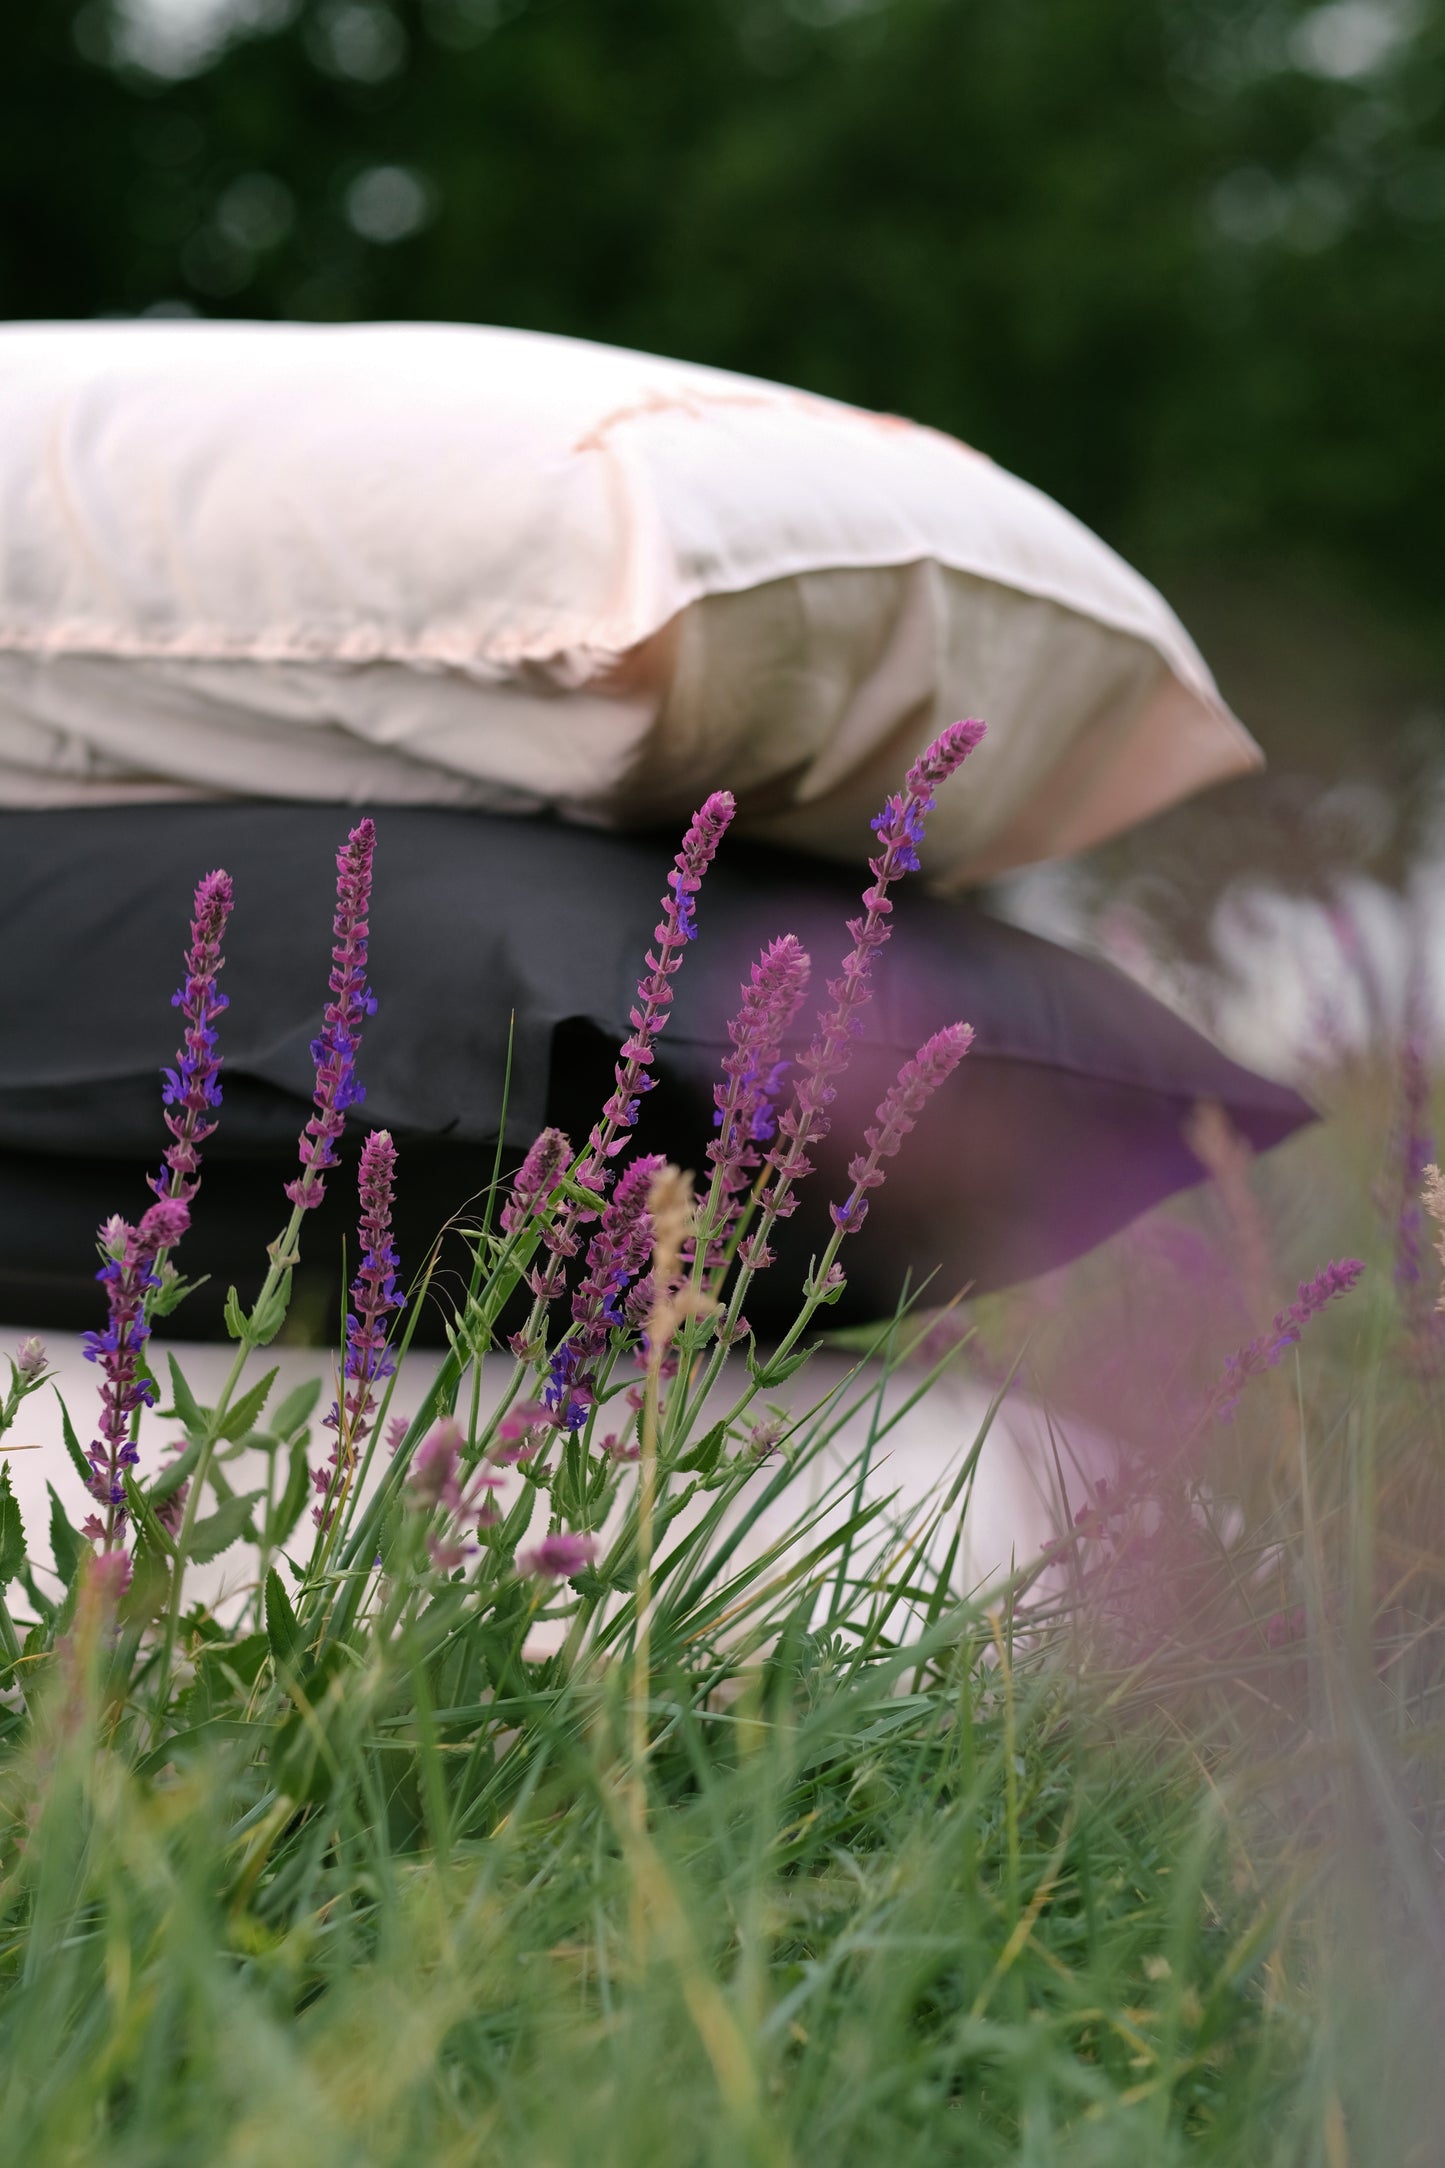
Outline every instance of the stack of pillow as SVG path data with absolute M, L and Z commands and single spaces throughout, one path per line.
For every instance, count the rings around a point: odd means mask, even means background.
M 877 1306 L 907 1269 L 995 1285 L 1072 1253 L 1194 1174 L 1178 1125 L 1194 1098 L 1220 1097 L 1260 1145 L 1306 1118 L 1300 1101 L 1239 1069 L 1117 976 L 936 897 L 1032 860 L 1082 848 L 1259 757 L 1161 597 L 1063 510 L 977 453 L 928 429 L 710 369 L 520 332 L 445 326 L 304 327 L 150 323 L 12 327 L 0 332 L 0 1081 L 0 1309 L 31 1323 L 68 1308 L 85 1268 L 60 1256 L 102 1214 L 137 1209 L 137 1170 L 157 1157 L 152 1078 L 171 1052 L 168 1004 L 193 880 L 219 862 L 236 876 L 228 1102 L 206 1193 L 218 1278 L 246 1278 L 240 1238 L 274 1233 L 261 1173 L 280 1172 L 307 1095 L 306 1050 L 323 992 L 329 863 L 356 805 L 378 814 L 371 1113 L 411 1144 L 427 1210 L 452 1209 L 497 1140 L 509 1013 L 519 1020 L 505 1143 L 518 1148 L 548 1112 L 586 1128 L 679 827 L 710 788 L 733 789 L 739 817 L 702 906 L 706 938 L 684 976 L 651 1141 L 698 1165 L 724 1025 L 756 939 L 792 928 L 834 968 L 851 882 L 822 861 L 863 868 L 870 815 L 937 730 L 962 712 L 987 718 L 989 738 L 939 800 L 923 857 L 929 896 L 901 909 L 851 1104 L 834 1130 L 844 1156 L 889 1068 L 939 1023 L 966 1015 L 979 1039 L 858 1250 L 858 1304 Z

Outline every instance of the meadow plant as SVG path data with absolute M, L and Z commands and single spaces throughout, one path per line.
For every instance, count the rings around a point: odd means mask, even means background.
M 223 870 L 206 874 L 196 889 L 185 979 L 171 1003 L 182 1012 L 186 1028 L 174 1069 L 164 1071 L 163 1105 L 168 1110 L 163 1117 L 173 1139 L 164 1152 L 164 1170 L 155 1182 L 157 1195 L 191 1203 L 200 1187 L 200 1144 L 216 1129 L 222 1094 L 219 1079 L 222 1058 L 218 1050 L 218 1020 L 229 1005 L 229 997 L 218 991 L 216 981 L 224 961 L 221 945 L 233 903 L 232 882 Z
M 689 825 L 671 869 L 608 1099 L 579 1153 L 554 1129 L 536 1138 L 501 1201 L 495 1231 L 476 1230 L 471 1290 L 452 1327 L 452 1351 L 413 1419 L 388 1423 L 389 1464 L 373 1486 L 365 1482 L 408 1337 L 391 1222 L 399 1156 L 387 1131 L 364 1137 L 359 1156 L 359 1250 L 323 1464 L 305 1467 L 318 1539 L 309 1565 L 286 1560 L 296 1586 L 295 1631 L 316 1662 L 391 1613 L 397 1558 L 416 1576 L 467 1573 L 471 1597 L 506 1614 L 520 1577 L 573 1583 L 572 1654 L 637 1578 L 636 1510 L 604 1541 L 626 1467 L 645 1459 L 648 1491 L 656 1487 L 661 1388 L 678 1373 L 680 1332 L 691 1365 L 664 1448 L 672 1463 L 685 1459 L 695 1359 L 713 1338 L 715 1363 L 747 1328 L 717 1297 L 731 1265 L 740 1284 L 766 1260 L 769 1226 L 791 1210 L 853 1044 L 875 959 L 887 939 L 891 884 L 913 870 L 936 792 L 983 736 L 979 723 L 946 730 L 873 823 L 880 842 L 850 950 L 781 1114 L 776 1110 L 789 1071 L 781 1047 L 806 991 L 809 960 L 789 933 L 767 947 L 744 986 L 720 1085 L 706 1209 L 653 1208 L 671 1179 L 657 1156 L 633 1151 L 631 1142 L 684 956 L 699 934 L 698 893 L 734 813 L 730 793 L 712 793 Z M 230 1292 L 225 1321 L 238 1350 L 215 1406 L 202 1407 L 171 1358 L 172 1409 L 185 1444 L 148 1478 L 142 1473 L 142 1419 L 162 1393 L 145 1355 L 155 1320 L 186 1293 L 166 1268 L 201 1188 L 201 1149 L 221 1118 L 223 941 L 236 899 L 224 869 L 206 874 L 195 891 L 182 988 L 183 1043 L 163 1078 L 162 1111 L 170 1136 L 154 1202 L 134 1226 L 118 1217 L 100 1231 L 107 1322 L 87 1335 L 86 1353 L 102 1370 L 98 1436 L 81 1458 L 94 1511 L 67 1544 L 72 1586 L 88 1541 L 109 1552 L 129 1543 L 137 1578 L 130 1650 L 155 1752 L 180 1719 L 171 1698 L 177 1653 L 194 1667 L 204 1607 L 182 1632 L 186 1567 L 249 1540 L 266 1559 L 268 1598 L 253 1600 L 256 1627 L 265 1628 L 298 1516 L 296 1411 L 284 1408 L 264 1426 L 274 1373 L 246 1386 L 246 1363 L 284 1324 L 302 1227 L 340 1163 L 339 1146 L 366 1093 L 359 1065 L 365 1021 L 377 1008 L 367 973 L 376 825 L 361 819 L 339 849 L 328 997 L 316 1040 L 313 1108 L 299 1141 L 300 1173 L 284 1187 L 292 1210 L 250 1311 Z M 905 1068 L 852 1170 L 854 1198 L 834 1212 L 838 1231 L 849 1227 L 926 1098 L 968 1047 L 967 1026 L 933 1038 Z M 756 1469 L 755 1379 L 699 1466 L 714 1487 Z M 288 1478 L 240 1501 L 219 1473 L 222 1452 L 251 1442 L 288 1457 Z M 478 1386 L 483 1356 L 502 1354 L 501 1316 L 525 1285 L 533 1297 L 528 1325 L 509 1336 L 514 1376 L 489 1414 Z M 841 1283 L 834 1235 L 804 1317 Z M 11 1410 L 43 1373 L 25 1350 L 12 1366 Z M 475 1371 L 470 1420 L 459 1430 L 460 1388 Z M 510 1467 L 521 1488 L 504 1508 L 496 1496 Z M 735 1261 L 736 1246 L 756 1212 L 761 1232 Z M 538 1540 L 519 1550 L 539 1506 L 546 1522 Z M 570 1281 L 569 1318 L 551 1319 Z
M 546 1128 L 465 1232 L 473 1267 L 460 1299 L 442 1307 L 435 1249 L 403 1279 L 390 1222 L 406 1163 L 385 1131 L 358 1134 L 374 824 L 359 822 L 338 854 L 332 966 L 299 1169 L 256 1301 L 225 1305 L 236 1355 L 212 1405 L 198 1399 L 174 1355 L 153 1372 L 152 1324 L 186 1294 L 165 1265 L 199 1200 L 200 1152 L 220 1117 L 221 948 L 233 896 L 219 870 L 199 885 L 180 995 L 186 1032 L 162 1100 L 171 1140 L 149 1209 L 102 1228 L 99 1435 L 69 1458 L 96 1511 L 78 1532 L 52 1489 L 51 1569 L 30 1559 L 7 1471 L 0 1474 L 0 2114 L 17 2159 L 88 2160 L 450 2159 L 734 2163 L 1114 2163 L 1384 2161 L 1374 2074 L 1320 2048 L 1350 1996 L 1375 1991 L 1354 2030 L 1400 2064 L 1391 2092 L 1411 2130 L 1439 2128 L 1428 2025 L 1414 2053 L 1409 1996 L 1445 1931 L 1420 1841 L 1421 1710 L 1441 1688 L 1399 1570 L 1387 1590 L 1402 1720 L 1393 1730 L 1370 1694 L 1382 1670 L 1371 1461 L 1294 1437 L 1314 1490 L 1297 1524 L 1234 1532 L 1217 1447 L 1273 1415 L 1249 1393 L 1363 1277 L 1353 1258 L 1320 1272 L 1212 1374 L 1182 1458 L 1171 1436 L 1100 1477 L 1050 1550 L 973 1595 L 960 1593 L 963 1513 L 996 1405 L 930 1496 L 905 1508 L 868 1481 L 893 1429 L 972 1339 L 966 1327 L 909 1383 L 924 1338 L 903 1311 L 857 1342 L 865 1358 L 808 1399 L 780 1401 L 888 1166 L 971 1045 L 969 1025 L 945 1022 L 903 1066 L 854 1151 L 790 1330 L 760 1350 L 742 1307 L 825 1137 L 888 937 L 894 883 L 918 870 L 928 811 L 983 734 L 973 722 L 944 731 L 878 816 L 864 902 L 802 1057 L 785 1059 L 811 962 L 783 932 L 740 988 L 700 1190 L 636 1139 L 677 972 L 706 923 L 705 875 L 733 814 L 724 792 L 698 810 L 673 864 L 608 1100 L 580 1148 Z M 303 1230 L 351 1130 L 359 1147 L 356 1266 L 332 1393 L 247 1373 L 284 1325 Z M 1374 1833 L 1325 1902 L 1320 1827 L 1369 1810 Z M 396 1412 L 420 1312 L 445 1322 L 446 1354 Z M 13 1354 L 0 1433 L 50 1375 L 42 1346 Z M 237 1551 L 246 1567 L 225 1604 L 201 1598 L 188 1573 Z M 143 1425 L 165 1419 L 180 1445 L 147 1466 Z M 1353 1545 L 1368 1603 L 1336 1584 Z M 1445 1224 L 1445 1180 L 1426 1172 L 1425 1204 Z M 744 1547 L 784 1504 L 788 1532 Z

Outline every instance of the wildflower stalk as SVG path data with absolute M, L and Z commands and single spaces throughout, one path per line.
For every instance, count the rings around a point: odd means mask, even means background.
M 186 1026 L 174 1069 L 166 1069 L 163 1099 L 166 1124 L 172 1140 L 163 1153 L 163 1170 L 152 1184 L 158 1196 L 191 1203 L 200 1187 L 200 1144 L 214 1132 L 221 1099 L 217 1022 L 229 1005 L 229 997 L 217 991 L 216 980 L 224 962 L 220 947 L 233 905 L 231 877 L 220 869 L 203 876 L 195 892 L 184 983 L 172 998 L 172 1006 L 182 1012 Z
M 189 1481 L 181 1523 L 175 1539 L 175 1554 L 161 1655 L 157 1701 L 157 1727 L 163 1724 L 176 1642 L 186 1560 L 211 1462 L 245 1366 L 254 1348 L 269 1341 L 281 1320 L 271 1323 L 297 1258 L 297 1244 L 306 1206 L 297 1203 L 283 1235 L 271 1247 L 271 1263 L 256 1302 L 238 1334 L 239 1345 L 202 1438 L 201 1448 Z
M 374 1131 L 363 1145 L 359 1169 L 361 1264 L 350 1291 L 355 1308 L 347 1317 L 343 1372 L 336 1402 L 325 1422 L 337 1433 L 328 1474 L 324 1468 L 312 1470 L 313 1485 L 321 1496 L 312 1514 L 319 1531 L 329 1530 L 355 1470 L 358 1447 L 367 1434 L 377 1384 L 395 1373 L 396 1359 L 387 1342 L 386 1318 L 406 1303 L 396 1284 L 397 1254 L 392 1244 L 391 1221 L 397 1150 L 388 1131 Z
M 874 880 L 863 896 L 863 916 L 848 923 L 854 941 L 837 977 L 827 983 L 833 1006 L 820 1012 L 817 1031 L 799 1065 L 800 1077 L 789 1108 L 778 1120 L 779 1137 L 767 1160 L 767 1177 L 752 1206 L 760 1215 L 759 1227 L 738 1247 L 739 1266 L 724 1319 L 717 1328 L 715 1350 L 693 1395 L 677 1395 L 677 1428 L 685 1421 L 687 1407 L 699 1403 L 714 1386 L 729 1348 L 739 1333 L 743 1306 L 753 1273 L 772 1261 L 769 1238 L 777 1222 L 796 1210 L 795 1186 L 813 1169 L 807 1150 L 828 1133 L 837 1082 L 846 1067 L 861 1024 L 861 1010 L 871 998 L 872 963 L 889 938 L 892 902 L 887 891 L 897 879 L 920 868 L 918 849 L 940 785 L 957 771 L 986 735 L 983 722 L 967 718 L 948 727 L 910 768 L 902 791 L 892 795 L 871 824 L 881 847 L 868 863 Z M 836 1231 L 807 1289 L 804 1310 L 773 1357 L 775 1362 L 792 1348 L 833 1288 L 840 1234 Z
M 689 1178 L 677 1168 L 663 1165 L 653 1176 L 648 1194 L 647 1211 L 652 1230 L 654 1298 L 647 1326 L 647 1365 L 642 1415 L 636 1508 L 638 1570 L 634 1598 L 635 1632 L 630 1724 L 630 1772 L 633 1822 L 639 1838 L 645 1833 L 647 1810 L 646 1767 L 649 1743 L 652 1569 L 660 1426 L 661 1379 L 665 1355 L 684 1316 L 696 1313 L 693 1297 L 674 1292 L 685 1243 L 693 1227 Z
M 1330 1263 L 1311 1280 L 1299 1285 L 1295 1301 L 1277 1313 L 1267 1331 L 1229 1355 L 1209 1411 L 1225 1423 L 1232 1420 L 1247 1381 L 1278 1365 L 1287 1350 L 1298 1342 L 1306 1324 L 1333 1300 L 1351 1291 L 1365 1270 L 1361 1260 L 1345 1259 Z
M 614 1077 L 614 1089 L 590 1135 L 573 1177 L 585 1187 L 601 1192 L 611 1183 L 610 1162 L 622 1151 L 639 1114 L 641 1097 L 654 1087 L 655 1042 L 666 1023 L 673 999 L 672 983 L 688 944 L 698 937 L 695 898 L 735 810 L 731 792 L 712 792 L 690 822 L 670 873 L 654 940 L 629 1018 L 632 1031 L 621 1047 Z M 532 1283 L 540 1305 L 562 1290 L 566 1259 L 576 1253 L 578 1222 L 597 1216 L 572 1197 L 543 1234 L 554 1262 L 549 1271 L 534 1274 Z
M 336 1163 L 335 1146 L 344 1128 L 346 1111 L 364 1098 L 364 1087 L 355 1077 L 362 1023 L 377 1007 L 366 980 L 375 829 L 371 819 L 359 821 L 338 853 L 330 993 L 321 1031 L 311 1049 L 316 1068 L 314 1107 L 299 1142 L 301 1174 L 285 1187 L 293 1208 L 285 1233 L 271 1245 L 268 1272 L 249 1318 L 242 1315 L 233 1295 L 227 1311 L 228 1326 L 240 1344 L 203 1437 L 178 1532 L 160 1664 L 157 1723 L 163 1723 L 176 1641 L 186 1559 L 214 1450 L 251 1351 L 271 1340 L 283 1320 L 303 1219 L 323 1200 L 325 1175 Z
M 115 1546 L 126 1526 L 126 1472 L 138 1462 L 136 1432 L 140 1410 L 155 1403 L 156 1391 L 143 1358 L 149 1332 L 148 1297 L 160 1284 L 157 1261 L 180 1237 L 188 1224 L 189 1206 L 179 1199 L 159 1199 L 133 1228 L 117 1217 L 99 1230 L 103 1264 L 98 1277 L 107 1288 L 108 1318 L 107 1328 L 85 1334 L 85 1358 L 98 1364 L 102 1372 L 100 1434 L 86 1454 L 92 1472 L 89 1485 L 91 1497 L 106 1510 L 103 1524 L 96 1515 L 88 1516 L 83 1533 L 102 1540 L 107 1552 Z
M 31 1335 L 21 1342 L 14 1355 L 9 1358 L 10 1386 L 0 1403 L 0 1437 L 11 1427 L 23 1401 L 43 1386 L 51 1374 L 45 1348 L 37 1335 Z

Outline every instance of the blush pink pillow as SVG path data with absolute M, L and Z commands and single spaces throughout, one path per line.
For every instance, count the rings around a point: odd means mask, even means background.
M 0 805 L 81 804 L 128 798 L 250 796 L 540 809 L 611 825 L 683 817 L 708 787 L 734 788 L 744 831 L 832 855 L 858 856 L 876 799 L 941 724 L 964 712 L 985 716 L 991 735 L 931 828 L 929 872 L 947 884 L 1086 845 L 1259 758 L 1184 631 L 1156 591 L 1066 512 L 974 451 L 934 431 L 749 378 L 565 339 L 478 326 L 313 326 L 143 322 L 13 326 L 0 330 Z

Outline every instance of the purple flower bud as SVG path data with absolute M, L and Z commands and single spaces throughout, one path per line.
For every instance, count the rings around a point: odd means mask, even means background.
M 628 1321 L 623 1305 L 629 1289 L 646 1267 L 652 1250 L 652 1224 L 646 1205 L 652 1182 L 665 1163 L 664 1155 L 643 1155 L 628 1165 L 589 1245 L 585 1273 L 573 1297 L 573 1329 L 553 1354 L 544 1402 L 558 1424 L 571 1431 L 581 1427 L 595 1398 L 596 1375 L 611 1331 L 626 1328 Z
M 906 1062 L 877 1110 L 876 1122 L 863 1133 L 868 1152 L 855 1156 L 847 1170 L 854 1189 L 844 1204 L 830 1207 L 835 1225 L 844 1233 L 857 1232 L 868 1211 L 867 1193 L 884 1182 L 883 1161 L 897 1153 L 905 1136 L 911 1131 L 931 1095 L 964 1058 L 975 1036 L 969 1025 L 957 1022 L 933 1035 L 910 1061 Z
M 521 1571 L 543 1578 L 561 1579 L 573 1577 L 593 1561 L 597 1550 L 596 1540 L 590 1535 L 569 1531 L 558 1531 L 546 1536 L 535 1546 L 518 1557 L 518 1566 Z
M 511 1407 L 494 1427 L 491 1457 L 497 1461 L 510 1464 L 535 1456 L 541 1434 L 556 1428 L 556 1420 L 551 1410 L 540 1401 L 532 1400 Z
M 656 1082 L 648 1073 L 654 1061 L 654 1044 L 666 1022 L 673 998 L 672 981 L 688 943 L 698 936 L 694 898 L 736 809 L 731 792 L 711 793 L 688 827 L 670 874 L 654 939 L 629 1017 L 631 1031 L 620 1050 L 614 1089 L 590 1135 L 577 1176 L 584 1186 L 598 1192 L 610 1183 L 610 1162 L 623 1150 L 638 1114 L 641 1098 Z M 562 1259 L 575 1253 L 577 1224 L 596 1215 L 569 1203 L 543 1237 L 554 1257 Z M 548 1283 L 545 1293 L 555 1293 L 561 1280 Z
M 853 1043 L 862 1030 L 861 1010 L 871 998 L 870 978 L 875 958 L 888 939 L 892 905 L 887 892 L 896 879 L 919 868 L 918 847 L 939 785 L 955 772 L 986 735 L 983 722 L 966 719 L 949 726 L 909 770 L 903 791 L 892 795 L 871 825 L 879 840 L 879 853 L 868 861 L 873 880 L 863 896 L 864 915 L 847 923 L 855 944 L 844 959 L 839 977 L 827 981 L 832 1006 L 820 1013 L 818 1030 L 798 1065 L 800 1074 L 789 1109 L 778 1119 L 779 1139 L 767 1159 L 774 1172 L 758 1232 L 749 1246 L 751 1270 L 771 1256 L 766 1239 L 775 1219 L 788 1217 L 797 1206 L 791 1189 L 813 1169 L 806 1148 L 828 1133 L 837 1082 L 850 1060 Z
M 386 1318 L 406 1305 L 395 1281 L 399 1259 L 391 1239 L 391 1217 L 397 1153 L 388 1131 L 371 1132 L 362 1148 L 359 1167 L 361 1265 L 350 1291 L 354 1309 L 347 1315 L 342 1397 L 326 1420 L 337 1436 L 329 1461 L 341 1481 L 349 1478 L 358 1446 L 367 1433 L 377 1383 L 395 1372 L 395 1358 L 387 1343 Z M 329 1525 L 332 1509 L 319 1505 L 312 1514 L 318 1525 Z M 324 1475 L 320 1486 L 329 1491 L 333 1488 L 331 1475 Z
M 168 1110 L 164 1118 L 173 1140 L 163 1153 L 165 1167 L 153 1184 L 157 1194 L 192 1201 L 199 1187 L 200 1145 L 216 1128 L 215 1110 L 221 1105 L 216 1021 L 228 1006 L 228 997 L 216 991 L 216 979 L 224 961 L 220 949 L 232 905 L 232 882 L 223 870 L 204 875 L 195 892 L 185 982 L 172 998 L 172 1006 L 182 1011 L 186 1028 L 174 1069 L 164 1070 L 163 1103 Z
M 542 1130 L 529 1149 L 513 1181 L 509 1200 L 502 1208 L 499 1225 L 503 1234 L 510 1235 L 544 1204 L 570 1162 L 572 1155 L 570 1140 L 559 1128 L 547 1127 Z
M 811 960 L 795 937 L 789 933 L 772 942 L 752 969 L 750 982 L 743 987 L 740 1009 L 727 1028 L 734 1049 L 722 1062 L 726 1082 L 714 1088 L 718 1137 L 707 1146 L 720 1207 L 708 1236 L 710 1244 L 723 1243 L 741 1211 L 742 1195 L 762 1158 L 761 1146 L 772 1141 L 776 1127 L 773 1104 L 788 1066 L 781 1058 L 782 1043 L 805 994 Z
M 38 1379 L 47 1368 L 48 1358 L 44 1345 L 38 1336 L 31 1335 L 21 1342 L 14 1357 L 14 1366 L 21 1380 L 29 1385 Z
M 354 1072 L 363 1023 L 377 1008 L 366 979 L 370 900 L 375 840 L 374 823 L 367 817 L 353 829 L 337 858 L 337 900 L 334 922 L 333 966 L 329 982 L 332 999 L 325 1011 L 323 1029 L 310 1048 L 316 1066 L 315 1107 L 299 1143 L 302 1174 L 285 1188 L 292 1204 L 310 1210 L 321 1203 L 324 1193 L 324 1171 L 336 1165 L 335 1145 L 344 1128 L 346 1110 L 364 1100 L 365 1093 Z
M 447 1517 L 475 1515 L 478 1528 L 495 1525 L 495 1510 L 480 1494 L 501 1485 L 503 1478 L 488 1470 L 479 1470 L 464 1492 L 458 1468 L 465 1441 L 461 1428 L 453 1417 L 442 1418 L 418 1447 L 408 1478 L 408 1487 L 415 1503 L 428 1512 L 439 1510 Z M 441 1571 L 452 1572 L 477 1548 L 460 1540 L 454 1529 L 451 1533 L 429 1534 L 426 1544 L 433 1564 Z
M 122 1549 L 108 1549 L 98 1554 L 92 1554 L 83 1564 L 82 1598 L 94 1603 L 103 1614 L 113 1612 L 129 1588 L 132 1577 L 132 1562 Z
M 141 1372 L 142 1355 L 150 1329 L 146 1311 L 147 1295 L 161 1284 L 155 1267 L 158 1254 L 174 1246 L 189 1224 L 189 1207 L 182 1198 L 162 1200 L 149 1208 L 135 1229 L 114 1217 L 98 1231 L 103 1262 L 97 1277 L 107 1289 L 108 1321 L 106 1329 L 84 1334 L 85 1359 L 98 1363 L 102 1370 L 100 1434 L 85 1454 L 91 1468 L 90 1494 L 107 1512 L 102 1534 L 109 1547 L 125 1527 L 124 1469 L 137 1465 L 138 1454 L 130 1435 L 133 1416 L 156 1400 L 155 1384 Z
M 465 1438 L 455 1418 L 447 1417 L 440 1420 L 417 1447 L 408 1476 L 408 1485 L 418 1501 L 428 1507 L 442 1506 L 454 1512 L 461 1504 L 461 1493 L 456 1469 Z
M 1300 1284 L 1295 1302 L 1277 1313 L 1268 1331 L 1228 1356 L 1214 1411 L 1225 1423 L 1232 1420 L 1247 1381 L 1276 1366 L 1290 1347 L 1297 1343 L 1306 1324 L 1332 1300 L 1351 1291 L 1365 1270 L 1361 1261 L 1349 1259 L 1330 1263 L 1313 1280 Z

